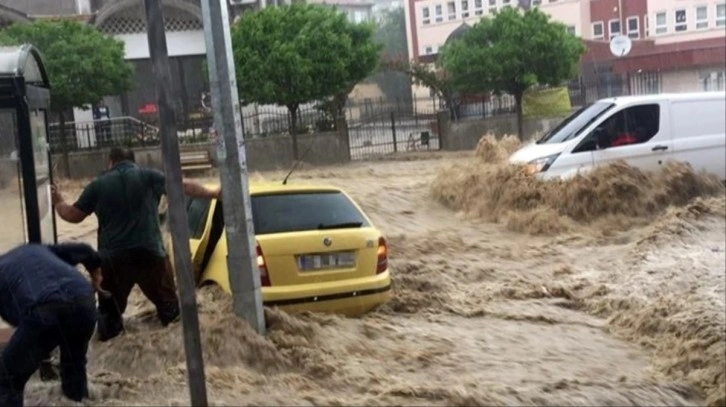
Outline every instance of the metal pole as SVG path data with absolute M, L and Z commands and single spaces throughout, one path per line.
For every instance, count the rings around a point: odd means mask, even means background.
M 246 321 L 261 335 L 265 334 L 265 324 L 260 287 L 261 283 L 256 253 L 256 244 L 251 209 L 243 131 L 232 49 L 229 18 L 227 2 L 218 0 L 202 0 L 203 21 L 205 32 L 207 56 L 214 124 L 219 135 L 217 148 L 223 196 L 223 204 L 228 252 L 227 262 L 234 312 Z
M 172 238 L 177 282 L 179 286 L 183 329 L 188 379 L 192 406 L 207 406 L 207 400 L 204 367 L 198 320 L 195 286 L 192 270 L 187 217 L 184 205 L 184 197 L 175 112 L 174 106 L 171 102 L 172 81 L 164 25 L 163 8 L 160 0 L 144 0 L 150 55 L 156 84 L 163 162 L 166 175 L 166 185 L 168 202 L 169 226 Z
M 398 151 L 397 143 L 397 139 L 395 121 L 395 114 L 392 110 L 390 114 L 391 124 L 392 135 L 393 141 L 393 145 L 394 153 Z

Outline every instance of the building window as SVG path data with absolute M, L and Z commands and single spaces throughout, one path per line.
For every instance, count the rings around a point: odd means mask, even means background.
M 726 26 L 726 4 L 718 4 L 716 7 L 716 26 L 719 27 Z
M 541 0 L 532 0 L 531 3 L 532 6 L 537 6 L 541 4 Z
M 511 4 L 511 0 L 502 0 L 502 4 L 506 6 L 506 5 L 510 5 Z
M 631 16 L 633 17 L 628 17 L 627 22 L 627 33 L 628 37 L 632 39 L 636 39 L 640 38 L 639 20 L 639 16 Z
M 592 29 L 593 39 L 604 39 L 604 30 L 603 23 L 601 22 L 594 22 L 592 25 Z
M 467 18 L 470 16 L 469 9 L 469 4 L 468 0 L 462 0 L 461 2 L 462 18 Z
M 439 23 L 442 22 L 443 22 L 443 16 L 442 5 L 439 4 L 435 6 L 435 22 Z
M 620 20 L 615 19 L 609 21 L 609 38 L 611 39 L 616 36 L 621 34 L 621 25 Z
M 668 30 L 667 27 L 666 12 L 660 12 L 655 14 L 656 19 L 655 17 L 655 34 L 657 35 L 666 34 Z
M 422 22 L 425 26 L 426 25 L 430 24 L 430 11 L 428 7 L 423 7 L 422 10 Z
M 722 71 L 713 71 L 711 72 L 703 72 L 699 75 L 702 88 L 703 91 L 722 91 L 726 89 L 724 81 L 726 76 L 726 72 Z
M 430 46 L 426 46 L 425 49 L 425 55 L 429 55 L 433 53 L 433 48 Z
M 675 31 L 678 32 L 682 32 L 687 30 L 687 18 L 686 11 L 685 9 L 675 10 Z
M 567 32 L 572 35 L 576 35 L 576 26 L 572 25 L 574 26 L 568 26 L 567 28 Z
M 483 15 L 483 0 L 474 0 L 474 5 L 475 15 L 479 16 Z
M 700 6 L 696 8 L 696 29 L 700 30 L 703 29 L 707 29 L 709 25 L 708 16 L 708 6 Z
M 489 0 L 488 2 L 490 7 L 496 7 L 496 0 Z
M 456 3 L 452 1 L 451 1 L 447 3 L 448 20 L 455 20 L 456 18 Z

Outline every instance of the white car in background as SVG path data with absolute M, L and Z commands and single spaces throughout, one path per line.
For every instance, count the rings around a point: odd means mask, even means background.
M 526 164 L 530 172 L 542 178 L 567 178 L 581 172 L 619 160 L 623 160 L 632 166 L 645 170 L 656 170 L 669 160 L 687 162 L 697 171 L 704 170 L 726 180 L 726 92 L 711 92 L 631 96 L 602 99 L 575 112 L 540 139 L 521 148 L 511 155 L 509 162 L 513 164 Z M 625 145 L 615 141 L 627 138 Z

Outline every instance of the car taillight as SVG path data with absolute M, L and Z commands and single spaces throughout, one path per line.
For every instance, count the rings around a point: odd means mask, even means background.
M 259 269 L 260 276 L 261 282 L 261 286 L 266 287 L 272 286 L 271 285 L 268 272 L 262 250 L 258 242 L 256 247 L 257 257 L 257 265 Z
M 379 237 L 379 244 L 377 254 L 377 265 L 376 274 L 382 273 L 388 269 L 388 253 L 386 241 L 383 237 Z

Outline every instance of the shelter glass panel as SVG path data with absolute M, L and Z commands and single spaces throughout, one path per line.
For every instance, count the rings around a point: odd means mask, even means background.
M 0 110 L 0 222 L 3 230 L 0 234 L 0 254 L 22 244 L 26 241 L 26 221 L 24 209 L 25 205 L 23 198 L 24 194 L 21 178 L 17 130 L 17 117 L 14 110 Z

